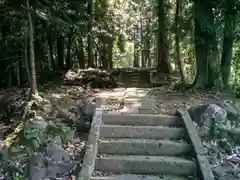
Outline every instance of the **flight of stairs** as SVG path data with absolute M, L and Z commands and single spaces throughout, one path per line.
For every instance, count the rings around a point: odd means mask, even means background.
M 147 71 L 134 71 L 132 72 L 122 72 L 121 77 L 121 82 L 124 83 L 125 87 L 135 87 L 146 88 L 150 87 L 150 73 Z
M 182 121 L 179 117 L 175 116 L 146 114 L 122 114 L 115 112 L 111 112 L 102 114 L 102 124 L 100 128 L 100 138 L 98 141 L 98 153 L 95 162 L 94 172 L 90 180 L 185 180 L 196 179 L 197 173 L 199 169 L 195 160 L 193 157 L 193 146 L 188 143 L 188 136 L 186 131 L 183 126 Z

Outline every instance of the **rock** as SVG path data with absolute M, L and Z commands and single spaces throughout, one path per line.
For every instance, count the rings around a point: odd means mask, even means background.
M 235 128 L 230 130 L 229 131 L 229 132 L 233 137 L 238 145 L 240 145 L 240 128 Z
M 189 108 L 188 111 L 193 121 L 195 121 L 200 127 L 204 122 L 205 124 L 206 119 L 210 119 L 212 118 L 220 120 L 226 120 L 227 114 L 226 110 L 222 108 L 215 104 L 206 104 L 202 105 Z
M 47 144 L 47 146 L 45 147 L 43 152 L 37 154 L 33 154 L 29 161 L 29 165 L 28 174 L 29 180 L 37 180 L 49 178 L 55 178 L 61 175 L 66 174 L 67 174 L 73 169 L 74 165 L 71 161 L 71 158 L 68 152 L 61 147 L 61 146 L 57 144 L 52 142 L 52 143 Z
M 44 112 L 48 114 L 51 114 L 53 111 L 53 106 L 50 104 L 45 104 L 43 107 Z
M 204 104 L 206 105 L 202 105 L 189 108 L 188 111 L 193 121 L 197 123 L 199 131 L 200 136 L 203 137 L 210 137 L 212 138 L 218 135 L 223 135 L 218 130 L 218 128 L 223 128 L 218 125 L 221 124 L 225 124 L 228 122 L 227 119 L 227 114 L 226 110 L 222 108 L 215 104 Z
M 82 69 L 76 70 L 79 72 L 75 72 L 71 70 L 70 70 L 63 76 L 63 80 L 64 84 L 69 85 L 80 85 L 85 86 L 89 85 L 93 88 L 116 88 L 117 86 L 117 84 L 114 78 L 111 74 L 106 71 L 101 70 L 97 69 L 90 68 L 88 69 Z
M 48 144 L 45 150 L 46 152 L 46 156 L 50 159 L 51 159 L 49 163 L 48 161 L 48 177 L 49 177 L 53 178 L 58 176 L 59 175 L 68 173 L 73 167 L 75 165 L 71 162 L 71 158 L 69 154 L 69 153 L 60 146 L 54 143 L 49 143 L 51 144 Z
M 43 154 L 37 153 L 39 154 L 35 154 L 35 153 L 30 157 L 28 167 L 28 176 L 29 180 L 36 180 L 45 179 L 47 174 L 46 161 L 46 160 Z
M 94 117 L 95 106 L 92 104 L 88 102 L 85 102 L 81 109 L 82 109 L 82 118 L 83 118 L 85 122 L 91 123 L 92 121 L 93 115 Z
M 227 100 L 224 101 L 216 104 L 227 111 L 227 118 L 230 120 L 238 120 L 239 118 L 239 112 L 234 102 Z
M 61 146 L 62 145 L 62 141 L 61 136 L 56 136 L 53 140 L 52 142 L 56 144 L 57 145 Z
M 1 150 L 2 149 L 4 145 L 4 141 L 0 139 L 0 152 Z
M 24 132 L 26 133 L 31 132 L 31 130 L 37 129 L 42 133 L 44 133 L 45 132 L 48 125 L 48 123 L 40 116 L 36 116 L 34 117 L 25 123 L 24 128 Z
M 69 119 L 69 117 L 70 117 L 72 113 L 68 111 L 70 110 L 66 109 L 59 108 L 56 115 L 56 118 L 62 118 Z
M 236 169 L 236 167 L 239 167 L 240 159 L 237 160 L 238 165 L 237 163 L 236 165 L 236 162 L 233 162 L 229 163 L 232 158 L 228 159 L 227 161 L 227 159 L 223 160 L 221 164 L 216 167 L 215 167 L 212 169 L 214 174 L 216 178 L 216 179 L 221 180 L 239 180 L 240 170 Z

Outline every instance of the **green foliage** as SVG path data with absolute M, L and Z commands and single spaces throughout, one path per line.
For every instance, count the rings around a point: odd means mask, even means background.
M 157 42 L 156 43 L 158 29 L 157 10 L 157 0 L 152 1 L 148 0 L 140 1 L 132 0 L 128 1 L 118 0 L 93 0 L 93 30 L 92 35 L 94 40 L 93 47 L 100 65 L 103 59 L 108 58 L 108 54 L 101 58 L 100 54 L 110 53 L 113 59 L 114 67 L 122 67 L 131 66 L 134 54 L 132 47 L 126 44 L 132 44 L 134 40 L 138 43 L 140 52 L 139 60 L 148 50 L 152 65 L 156 64 Z M 58 49 L 56 41 L 60 33 L 64 38 L 64 60 L 66 60 L 67 52 L 67 48 L 70 42 L 70 57 L 73 62 L 73 66 L 77 67 L 78 62 L 83 60 L 78 58 L 81 47 L 82 48 L 83 56 L 87 60 L 88 12 L 87 5 L 88 1 L 49 1 L 39 2 L 34 6 L 33 14 L 34 18 L 35 42 L 36 68 L 38 79 L 46 75 L 45 79 L 49 79 L 56 72 L 61 70 L 58 67 Z M 24 85 L 27 81 L 25 62 L 26 49 L 25 46 L 25 32 L 27 25 L 27 9 L 23 3 L 23 7 L 14 8 L 4 1 L 0 2 L 1 10 L 1 41 L 0 46 L 1 50 L 0 59 L 2 63 L 0 70 L 1 85 L 11 84 L 15 85 L 19 83 Z M 196 66 L 194 44 L 194 37 L 195 31 L 194 27 L 195 13 L 194 2 L 200 2 L 204 9 L 199 12 L 207 12 L 195 17 L 201 20 L 201 28 L 203 32 L 209 35 L 212 31 L 216 31 L 216 37 L 218 53 L 215 61 L 219 61 L 221 57 L 223 37 L 224 17 L 226 9 L 230 7 L 229 4 L 237 4 L 236 12 L 239 8 L 239 2 L 235 0 L 228 1 L 226 0 L 206 1 L 193 0 L 189 1 L 182 1 L 182 7 L 181 16 L 179 21 L 181 54 L 182 60 L 189 70 L 185 72 L 191 83 L 196 73 L 195 66 Z M 163 19 L 166 23 L 169 52 L 169 56 L 172 63 L 176 61 L 174 37 L 175 29 L 174 15 L 176 3 L 172 1 L 165 1 L 166 19 Z M 237 16 L 236 29 L 235 34 L 236 34 L 233 51 L 232 73 L 230 83 L 235 84 L 239 82 L 238 62 L 239 56 L 239 39 L 237 35 L 239 32 L 239 16 Z M 48 36 L 48 31 L 51 36 L 53 62 L 50 60 Z M 112 53 L 106 51 L 105 47 L 109 47 L 110 39 L 114 42 Z M 209 12 L 206 8 L 212 6 L 214 23 L 211 21 Z M 69 34 L 73 31 L 72 42 L 68 40 Z M 83 41 L 83 48 L 79 45 L 80 37 Z M 198 42 L 203 43 L 207 40 L 200 38 Z M 134 36 L 137 27 L 139 30 L 139 34 Z M 47 71 L 53 71 L 48 74 Z M 229 26 L 233 26 L 230 22 Z M 57 66 L 54 69 L 53 65 Z

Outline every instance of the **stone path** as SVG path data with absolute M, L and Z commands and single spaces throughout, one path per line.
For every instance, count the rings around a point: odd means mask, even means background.
M 113 93 L 112 96 L 118 97 L 125 96 L 124 109 L 119 112 L 103 112 L 101 108 L 97 108 L 95 117 L 93 121 L 82 169 L 79 175 L 79 180 L 129 180 L 177 180 L 194 179 L 202 177 L 206 180 L 201 173 L 202 169 L 198 162 L 199 158 L 195 159 L 195 154 L 196 148 L 193 141 L 197 139 L 190 135 L 181 117 L 174 116 L 150 114 L 152 111 L 150 98 L 146 96 L 148 89 L 143 89 L 129 88 L 125 90 Z M 212 177 L 205 176 L 207 179 L 212 180 Z M 196 150 L 200 152 L 200 144 Z

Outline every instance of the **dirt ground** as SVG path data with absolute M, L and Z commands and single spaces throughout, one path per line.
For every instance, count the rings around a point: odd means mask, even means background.
M 208 151 L 208 158 L 213 170 L 216 180 L 240 180 L 240 169 L 239 171 L 240 163 L 240 147 L 236 140 L 233 140 L 231 136 L 224 134 L 227 133 L 223 131 L 221 137 L 214 139 L 210 138 L 206 138 L 201 137 L 204 146 Z M 163 87 L 159 88 L 154 88 L 149 92 L 149 96 L 153 99 L 153 106 L 155 113 L 168 114 L 174 114 L 178 108 L 185 108 L 202 105 L 203 104 L 212 104 L 222 102 L 225 100 L 233 100 L 236 107 L 239 112 L 240 108 L 240 101 L 235 99 L 234 97 L 228 94 L 217 94 L 213 92 L 184 93 L 171 91 L 168 87 Z M 222 122 L 217 122 L 222 125 L 227 124 L 229 128 L 233 128 L 230 124 L 233 122 L 226 120 L 228 121 Z M 236 121 L 237 126 L 235 125 L 234 127 L 240 129 L 240 123 Z M 197 126 L 197 129 L 200 130 L 201 128 Z
M 217 94 L 214 92 L 196 92 L 198 93 L 192 92 L 188 92 L 188 93 L 172 91 L 170 86 L 163 86 L 162 87 L 156 88 L 152 88 L 149 93 L 149 95 L 153 100 L 153 107 L 156 113 L 169 114 L 175 114 L 176 110 L 179 108 L 187 108 L 191 106 L 194 106 L 207 103 L 216 103 L 225 100 L 234 100 L 233 96 L 229 94 Z

